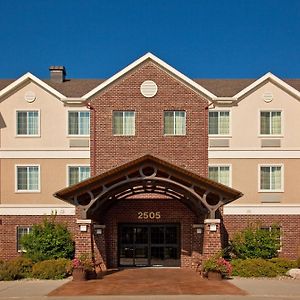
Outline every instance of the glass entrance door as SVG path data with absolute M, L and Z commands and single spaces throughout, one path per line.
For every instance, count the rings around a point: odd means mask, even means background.
M 180 266 L 180 233 L 178 224 L 144 225 L 123 224 L 119 226 L 119 265 L 124 267 L 128 266 L 160 266 L 175 267 Z

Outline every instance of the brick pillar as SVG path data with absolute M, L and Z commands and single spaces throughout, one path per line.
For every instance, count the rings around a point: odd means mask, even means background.
M 92 256 L 93 257 L 94 256 L 93 249 L 93 224 L 92 220 L 86 219 L 77 219 L 76 223 L 77 223 L 78 227 L 76 228 L 75 245 L 75 256 L 77 257 L 81 255 L 82 254 L 87 254 Z
M 221 242 L 220 225 L 221 220 L 219 219 L 208 219 L 204 220 L 204 230 L 203 251 L 203 256 L 204 260 L 211 256 L 212 256 L 218 253 L 222 250 Z

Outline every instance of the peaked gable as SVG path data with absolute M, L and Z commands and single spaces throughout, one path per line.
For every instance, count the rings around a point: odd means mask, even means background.
M 111 84 L 118 79 L 138 66 L 147 60 L 151 60 L 163 69 L 172 75 L 176 78 L 182 81 L 190 87 L 199 93 L 203 95 L 210 100 L 217 97 L 215 95 L 197 83 L 175 69 L 151 53 L 146 54 L 123 69 L 110 78 L 105 81 L 89 92 L 83 96 L 82 95 L 83 100 L 87 100 Z

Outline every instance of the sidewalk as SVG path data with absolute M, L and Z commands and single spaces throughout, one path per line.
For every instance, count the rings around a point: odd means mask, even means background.
M 221 295 L 154 295 L 132 296 L 106 296 L 108 295 L 100 296 L 61 297 L 47 297 L 46 295 L 57 288 L 70 281 L 68 280 L 63 280 L 51 281 L 53 280 L 28 281 L 0 282 L 0 300 L 69 300 L 73 299 L 78 300 L 272 300 L 300 300 L 300 280 L 296 280 L 286 279 L 282 280 L 274 279 L 251 279 L 235 278 L 230 282 L 239 288 L 249 293 L 250 294 L 245 296 Z

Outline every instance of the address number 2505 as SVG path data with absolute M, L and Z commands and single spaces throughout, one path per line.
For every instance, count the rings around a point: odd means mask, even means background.
M 161 213 L 159 212 L 149 212 L 145 211 L 145 212 L 140 211 L 139 213 L 138 211 L 138 219 L 160 219 L 161 217 Z

